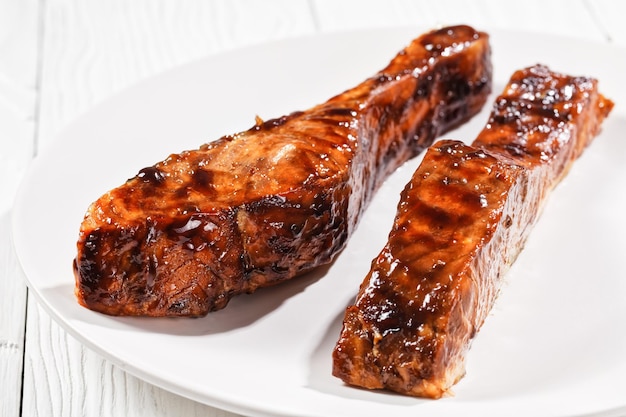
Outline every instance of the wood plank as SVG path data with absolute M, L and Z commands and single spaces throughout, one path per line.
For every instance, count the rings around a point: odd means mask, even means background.
M 0 305 L 3 309 L 0 318 L 0 415 L 6 417 L 18 417 L 20 413 L 24 343 L 24 333 L 27 293 L 22 273 L 11 243 L 11 231 L 10 212 L 19 182 L 32 158 L 35 130 L 37 61 L 38 39 L 37 35 L 38 5 L 37 0 L 28 0 L 20 2 L 0 2 L 0 208 Z
M 24 330 L 27 292 L 23 277 L 10 241 L 10 213 L 6 211 L 0 214 L 0 303 L 2 310 L 0 317 L 0 382 L 0 415 L 4 417 L 14 417 L 19 416 L 21 397 L 24 342 Z
M 603 35 L 588 12 L 587 6 L 583 0 L 529 0 L 512 7 L 510 2 L 495 0 L 444 0 L 424 2 L 418 2 L 411 0 L 346 0 L 342 1 L 324 0 L 312 0 L 319 22 L 320 31 L 329 31 L 401 25 L 414 25 L 422 29 L 446 25 L 465 23 L 470 24 L 480 29 L 498 29 L 530 31 L 562 36 L 570 36 L 601 40 Z
M 595 0 L 585 2 L 591 16 L 595 19 L 598 26 L 605 36 L 607 41 L 618 46 L 622 47 L 626 46 L 626 26 L 623 21 L 626 14 L 626 3 L 612 0 Z M 614 58 L 619 59 L 626 59 L 624 56 Z
M 37 37 L 38 5 L 36 0 L 28 0 L 24 2 L 0 2 L 0 188 L 2 192 L 0 199 L 0 212 L 8 211 L 12 206 L 14 194 L 20 179 L 33 154 L 34 123 L 36 100 L 36 70 L 38 41 Z

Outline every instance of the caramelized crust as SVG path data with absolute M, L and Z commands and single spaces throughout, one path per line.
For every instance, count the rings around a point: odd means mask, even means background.
M 481 109 L 491 89 L 490 49 L 487 35 L 464 25 L 430 32 L 417 39 L 397 55 L 385 69 L 359 85 L 311 109 L 257 124 L 249 130 L 228 136 L 194 150 L 179 153 L 141 171 L 123 185 L 106 193 L 90 206 L 81 226 L 74 265 L 77 301 L 91 309 L 113 315 L 200 316 L 225 306 L 232 296 L 284 281 L 331 260 L 343 248 L 375 190 L 398 166 L 430 145 L 435 137 L 467 120 Z
M 542 65 L 515 72 L 501 97 L 497 98 L 489 121 L 472 146 L 449 140 L 438 142 L 427 151 L 423 161 L 402 193 L 395 220 L 386 245 L 372 264 L 371 269 L 361 286 L 354 305 L 347 308 L 340 337 L 333 353 L 333 374 L 349 384 L 372 389 L 387 389 L 413 396 L 440 398 L 464 375 L 465 356 L 472 340 L 495 302 L 503 275 L 515 260 L 538 217 L 548 194 L 598 132 L 613 103 L 598 94 L 596 80 L 553 73 Z

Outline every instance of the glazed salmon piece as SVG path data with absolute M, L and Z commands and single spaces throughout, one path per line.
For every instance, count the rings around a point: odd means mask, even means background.
M 231 297 L 288 280 L 315 267 L 331 262 L 344 246 L 377 188 L 398 166 L 430 145 L 434 138 L 468 120 L 480 110 L 491 90 L 491 56 L 488 36 L 467 26 L 455 26 L 432 31 L 414 40 L 392 60 L 386 68 L 360 84 L 313 108 L 256 124 L 247 131 L 229 135 L 196 149 L 172 155 L 155 165 L 140 170 L 138 174 L 119 187 L 104 194 L 89 207 L 80 229 L 74 268 L 77 300 L 86 307 L 109 315 L 174 316 L 201 316 L 226 306 Z
M 349 384 L 370 389 L 386 389 L 413 396 L 439 398 L 449 393 L 453 385 L 464 376 L 467 351 L 497 298 L 504 275 L 520 253 L 551 191 L 598 133 L 614 104 L 598 92 L 596 80 L 585 77 L 573 77 L 553 72 L 544 66 L 539 65 L 515 72 L 500 98 L 496 99 L 491 115 L 484 129 L 470 147 L 459 141 L 446 140 L 435 143 L 426 153 L 422 162 L 403 191 L 389 238 L 360 287 L 355 303 L 347 308 L 341 333 L 333 354 L 333 374 Z

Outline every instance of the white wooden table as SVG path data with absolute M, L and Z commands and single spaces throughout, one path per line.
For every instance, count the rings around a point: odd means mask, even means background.
M 205 0 L 0 0 L 0 416 L 230 416 L 234 415 L 177 396 L 133 377 L 81 345 L 50 319 L 29 294 L 11 243 L 11 213 L 14 195 L 24 171 L 40 149 L 50 144 L 65 125 L 95 104 L 143 78 L 204 56 L 246 45 L 302 35 L 362 28 L 413 24 L 421 28 L 457 23 L 468 23 L 477 27 L 503 28 L 562 35 L 626 46 L 625 6 L 617 0 L 526 0 L 522 2 L 491 0 Z

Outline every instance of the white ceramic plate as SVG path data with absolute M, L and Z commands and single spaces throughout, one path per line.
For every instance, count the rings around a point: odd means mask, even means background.
M 387 236 L 400 191 L 419 161 L 413 160 L 398 171 L 380 191 L 346 249 L 334 264 L 281 286 L 238 297 L 227 308 L 201 319 L 109 318 L 78 306 L 73 295 L 72 263 L 79 224 L 89 203 L 107 190 L 122 183 L 140 169 L 174 153 L 252 126 L 256 113 L 265 119 L 314 105 L 374 74 L 422 29 L 397 28 L 294 39 L 214 56 L 152 78 L 100 105 L 74 123 L 37 157 L 24 181 L 14 209 L 14 241 L 32 293 L 50 314 L 77 339 L 129 372 L 156 385 L 204 403 L 254 416 L 415 416 L 531 416 L 614 415 L 626 413 L 626 273 L 623 260 L 626 253 L 626 140 L 626 117 L 622 103 L 626 102 L 624 51 L 601 45 L 521 33 L 491 32 L 495 67 L 495 92 L 501 91 L 513 70 L 540 62 L 564 72 L 599 77 L 602 91 L 618 103 L 601 134 L 554 193 L 524 252 L 507 276 L 502 295 L 470 351 L 466 376 L 456 387 L 454 397 L 433 401 L 350 388 L 331 376 L 331 352 L 340 329 L 343 312 Z M 485 122 L 488 110 L 448 137 L 471 141 Z

